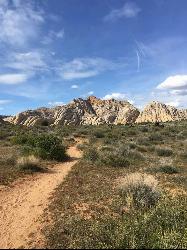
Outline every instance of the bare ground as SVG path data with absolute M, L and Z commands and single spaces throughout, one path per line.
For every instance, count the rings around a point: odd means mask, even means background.
M 72 159 L 71 161 L 60 164 L 58 164 L 54 167 L 52 172 L 48 173 L 40 174 L 34 177 L 24 180 L 19 181 L 12 187 L 8 187 L 0 190 L 0 249 L 21 248 L 31 248 L 34 244 L 38 248 L 42 248 L 44 241 L 42 237 L 41 231 L 43 226 L 40 219 L 42 216 L 50 201 L 49 199 L 53 192 L 64 179 L 73 166 L 81 156 L 81 152 L 77 150 L 76 146 L 69 147 L 68 153 Z M 30 242 L 31 236 L 34 236 L 34 242 Z

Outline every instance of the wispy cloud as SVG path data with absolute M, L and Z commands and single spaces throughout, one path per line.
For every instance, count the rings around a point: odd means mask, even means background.
M 168 102 L 165 104 L 171 106 L 175 107 L 179 107 L 181 103 L 177 100 L 175 101 Z
M 61 101 L 55 101 L 51 102 L 48 102 L 48 105 L 53 106 L 61 106 L 65 105 L 65 103 Z
M 0 84 L 6 84 L 10 85 L 19 84 L 25 82 L 28 78 L 29 77 L 25 74 L 2 74 L 4 75 L 0 75 Z
M 11 100 L 0 100 L 0 105 L 4 105 L 12 102 Z
M 77 85 L 72 85 L 71 88 L 74 89 L 78 89 L 80 87 Z
M 58 39 L 63 39 L 64 37 L 64 33 L 65 35 L 64 29 L 60 29 L 62 30 L 56 31 L 51 30 L 48 34 L 47 37 L 46 35 L 42 41 L 43 44 L 47 45 Z
M 86 94 L 91 95 L 95 94 L 94 93 L 94 91 L 90 91 Z
M 32 51 L 25 53 L 10 53 L 8 58 L 7 61 L 4 66 L 17 70 L 32 71 L 42 70 L 46 69 L 47 65 L 44 58 L 45 57 L 42 52 L 38 50 L 39 51 Z
M 71 61 L 63 64 L 58 70 L 59 73 L 62 78 L 66 80 L 71 80 L 92 77 L 98 75 L 103 72 L 106 71 L 114 70 L 124 66 L 125 65 L 119 62 L 115 62 L 101 58 L 76 58 Z
M 146 52 L 144 48 L 144 44 L 140 42 L 136 41 L 135 40 L 136 47 L 135 51 L 137 59 L 137 72 L 141 71 L 140 70 L 141 65 L 142 67 L 142 62 L 143 58 L 147 57 L 146 56 Z
M 132 2 L 127 2 L 122 8 L 118 9 L 113 9 L 109 14 L 104 17 L 104 21 L 114 21 L 121 18 L 132 18 L 137 16 L 141 10 L 137 5 L 138 4 L 136 4 Z
M 7 44 L 15 46 L 15 45 L 20 46 L 22 46 L 26 44 L 35 38 L 37 38 L 38 34 L 40 31 L 40 27 L 44 22 L 44 13 L 40 10 L 36 10 L 30 2 L 23 3 L 23 1 L 12 1 L 8 0 L 5 2 L 6 1 L 1 1 L 0 6 L 0 25 L 1 29 L 0 36 L 0 41 Z

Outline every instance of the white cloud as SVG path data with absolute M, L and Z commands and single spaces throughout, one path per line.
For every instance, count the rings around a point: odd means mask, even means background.
M 180 102 L 176 100 L 176 101 L 167 102 L 166 105 L 169 105 L 175 107 L 179 107 L 181 103 Z
M 103 97 L 102 99 L 105 100 L 113 99 L 120 100 L 125 100 L 127 98 L 126 94 L 120 93 L 111 93 L 113 94 L 108 94 Z
M 76 58 L 71 61 L 63 64 L 61 68 L 58 69 L 58 72 L 63 79 L 67 80 L 71 80 L 85 78 L 89 78 L 97 75 L 107 70 L 113 70 L 123 66 L 125 65 L 118 62 L 114 62 L 101 58 Z
M 87 78 L 92 77 L 97 75 L 98 73 L 97 71 L 93 71 L 81 72 L 75 72 L 71 71 L 73 72 L 64 72 L 63 74 L 63 78 L 66 80 L 72 80 L 76 79 Z
M 0 105 L 4 105 L 10 103 L 12 101 L 10 100 L 0 100 Z
M 49 102 L 47 103 L 51 106 L 61 106 L 65 105 L 64 102 L 59 101 L 55 101 L 53 102 Z
M 183 96 L 187 95 L 187 75 L 174 75 L 176 76 L 171 76 L 169 77 L 164 81 L 157 86 L 157 89 L 162 90 L 169 90 L 171 95 L 179 95 Z
M 93 95 L 94 93 L 94 91 L 90 91 L 89 90 L 88 95 Z
M 170 93 L 174 95 L 184 96 L 187 95 L 187 89 L 185 90 L 181 89 L 183 90 L 171 90 Z
M 108 100 L 113 99 L 121 101 L 120 100 L 122 101 L 125 100 L 129 102 L 129 103 L 133 105 L 135 103 L 132 99 L 128 99 L 127 95 L 123 93 L 113 93 L 105 95 L 102 99 L 104 100 Z
M 7 67 L 18 70 L 24 70 L 31 71 L 40 70 L 46 68 L 47 66 L 44 60 L 44 55 L 39 51 L 29 51 L 31 52 L 23 53 L 16 53 L 10 54 L 8 61 L 5 65 Z
M 133 105 L 135 102 L 133 100 L 129 100 L 128 98 L 128 102 Z
M 38 34 L 39 33 L 41 24 L 44 22 L 44 17 L 43 12 L 34 9 L 33 5 L 29 2 L 24 3 L 16 0 L 13 1 L 7 0 L 7 4 L 4 4 L 4 0 L 0 5 L 0 25 L 1 29 L 0 36 L 0 41 L 14 46 L 16 45 L 20 46 L 24 45 L 34 38 L 37 38 Z
M 64 33 L 65 35 L 64 29 L 58 31 L 57 32 L 52 30 L 49 32 L 47 36 L 46 35 L 42 41 L 43 44 L 47 45 L 51 43 L 55 40 L 58 39 L 63 39 L 64 37 Z
M 56 37 L 60 39 L 63 39 L 64 37 L 64 35 L 65 33 L 63 29 L 55 33 Z
M 74 89 L 78 89 L 80 87 L 77 85 L 72 85 L 71 88 Z
M 169 77 L 164 81 L 157 86 L 157 89 L 182 89 L 187 88 L 187 75 L 174 75 L 176 76 L 171 76 Z
M 24 74 L 2 74 L 4 75 L 0 75 L 0 84 L 7 84 L 11 85 L 23 83 L 24 82 L 28 79 L 28 75 Z
M 135 3 L 131 2 L 127 2 L 122 8 L 118 9 L 113 9 L 109 14 L 104 17 L 104 21 L 113 21 L 118 19 L 121 18 L 125 17 L 126 18 L 132 18 L 137 16 L 141 10 Z

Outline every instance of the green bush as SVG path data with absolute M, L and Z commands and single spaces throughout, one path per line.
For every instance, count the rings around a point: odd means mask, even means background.
M 130 161 L 129 160 L 126 156 L 118 154 L 116 151 L 110 152 L 112 151 L 107 151 L 109 152 L 103 152 L 99 155 L 99 159 L 98 163 L 104 165 L 114 167 L 126 167 L 130 165 Z
M 125 145 L 121 144 L 120 144 L 113 147 L 108 147 L 108 151 L 106 150 L 101 150 L 99 153 L 98 162 L 99 164 L 114 167 L 127 167 L 136 163 L 137 163 L 137 161 L 141 162 L 144 158 L 143 158 L 142 154 L 141 154 L 135 150 L 128 149 L 130 148 Z
M 160 172 L 166 173 L 169 174 L 174 174 L 179 173 L 179 169 L 174 166 L 164 165 L 166 166 L 162 166 L 157 170 Z
M 105 135 L 104 131 L 100 130 L 95 130 L 97 131 L 94 131 L 93 135 L 97 138 L 104 138 L 105 136 Z
M 89 161 L 94 162 L 98 160 L 99 156 L 99 154 L 96 148 L 90 148 L 90 147 L 86 150 L 85 151 L 83 155 L 83 158 Z
M 170 149 L 164 148 L 157 148 L 156 151 L 158 156 L 168 157 L 172 155 L 173 153 L 174 152 Z
M 162 136 L 158 133 L 154 133 L 149 136 L 149 140 L 152 142 L 159 142 L 163 141 L 163 140 Z
M 43 159 L 53 160 L 60 161 L 67 159 L 66 149 L 65 148 L 62 144 L 60 140 L 56 136 L 48 134 L 33 134 L 32 133 L 28 134 L 18 135 L 13 138 L 13 142 L 17 144 L 24 145 L 23 150 L 23 152 L 27 155 L 32 154 Z

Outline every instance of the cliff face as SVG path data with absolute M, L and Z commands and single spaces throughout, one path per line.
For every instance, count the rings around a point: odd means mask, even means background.
M 153 102 L 149 104 L 148 104 L 142 112 L 141 112 L 136 121 L 136 123 L 150 122 L 154 123 L 155 122 L 161 122 L 174 121 L 178 121 L 187 119 L 187 110 L 180 110 L 168 105 L 163 104 L 158 102 Z
M 119 124 L 134 123 L 137 118 L 139 114 L 139 110 L 126 101 L 108 100 L 102 100 L 97 98 L 93 96 L 91 96 L 86 100 L 79 98 L 74 100 L 69 104 L 49 109 L 47 108 L 42 108 L 35 110 L 30 110 L 20 113 L 16 116 L 7 118 L 6 120 L 14 124 L 18 124 L 27 126 L 42 125 L 85 125 L 114 124 Z

